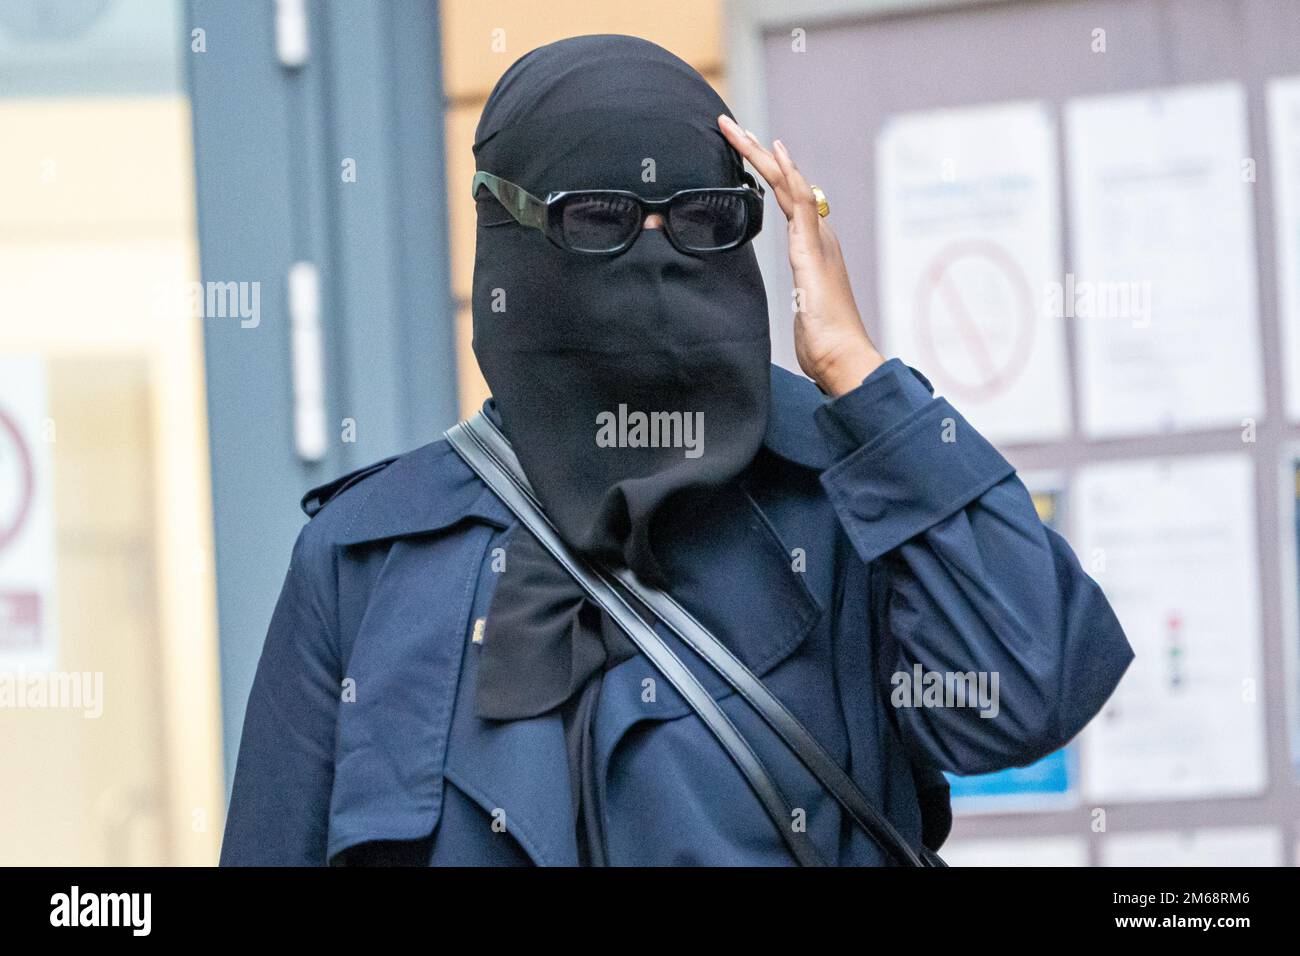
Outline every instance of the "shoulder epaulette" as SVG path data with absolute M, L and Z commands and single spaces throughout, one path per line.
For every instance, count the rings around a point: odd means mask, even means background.
M 333 498 L 351 486 L 384 469 L 400 456 L 393 456 L 363 467 L 310 490 L 301 499 L 301 508 L 309 517 L 313 517 Z

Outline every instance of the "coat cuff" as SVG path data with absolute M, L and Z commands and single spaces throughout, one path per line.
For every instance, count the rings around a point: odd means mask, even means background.
M 819 427 L 838 459 L 868 443 L 901 421 L 910 413 L 926 405 L 931 401 L 933 389 L 928 380 L 896 358 L 891 358 L 873 371 L 860 386 L 819 408 L 815 415 Z
M 816 414 L 818 425 L 837 453 L 837 463 L 823 473 L 820 479 L 854 547 L 865 563 L 876 559 L 969 505 L 1015 470 L 946 400 L 933 398 L 928 382 L 894 358 L 873 372 L 860 387 L 821 407 Z

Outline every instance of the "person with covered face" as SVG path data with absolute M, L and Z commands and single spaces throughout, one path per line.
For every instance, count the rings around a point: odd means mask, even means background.
M 492 394 L 482 415 L 507 438 L 546 516 L 572 553 L 666 591 L 756 676 L 910 848 L 937 850 L 952 823 L 944 772 L 976 774 L 1031 762 L 1066 744 L 1104 704 L 1133 655 L 1109 604 L 1060 537 L 1043 526 L 1014 468 L 916 371 L 879 353 L 862 325 L 822 192 L 807 183 L 780 140 L 767 148 L 735 122 L 723 101 L 691 66 L 651 42 L 624 36 L 582 36 L 530 51 L 505 72 L 485 105 L 475 138 L 477 242 L 473 289 L 474 350 Z M 700 717 L 633 642 L 444 439 L 314 489 L 250 693 L 222 851 L 223 864 L 683 865 L 888 864 L 898 860 L 864 830 L 740 693 L 674 644 L 788 803 L 804 856 Z M 767 299 L 752 244 L 765 212 L 785 222 L 799 308 L 792 319 L 801 377 L 771 364 Z M 950 689 L 965 682 L 972 700 L 954 700 Z

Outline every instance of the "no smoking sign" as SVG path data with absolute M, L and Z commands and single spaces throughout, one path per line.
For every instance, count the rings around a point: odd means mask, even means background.
M 0 358 L 0 668 L 53 666 L 55 645 L 53 628 L 55 560 L 53 512 L 49 479 L 48 446 L 38 440 L 41 424 L 45 419 L 45 377 L 42 359 L 25 356 L 4 356 Z
M 939 251 L 926 266 L 917 285 L 914 311 L 915 339 L 927 369 L 952 395 L 980 402 L 1004 394 L 1024 371 L 1032 351 L 1037 310 L 1035 298 L 1022 266 L 1002 247 L 993 241 L 977 239 L 951 243 Z

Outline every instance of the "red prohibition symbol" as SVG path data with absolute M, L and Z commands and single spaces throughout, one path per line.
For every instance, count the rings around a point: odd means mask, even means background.
M 4 410 L 0 408 L 0 431 L 7 439 L 7 443 L 16 451 L 19 470 L 19 490 L 17 506 L 7 520 L 0 516 L 0 553 L 17 537 L 31 508 L 34 488 L 34 472 L 31 454 L 16 423 Z
M 1022 372 L 1028 360 L 1033 343 L 1036 311 L 1034 296 L 1021 265 L 1001 246 L 989 240 L 976 239 L 953 242 L 937 253 L 918 281 L 915 314 L 917 344 L 929 368 L 934 368 L 947 389 L 954 395 L 972 400 L 987 400 L 1005 392 Z M 952 275 L 958 263 L 985 271 L 994 282 L 1000 282 L 1007 290 L 1011 306 L 1006 314 L 996 319 L 1003 328 L 990 327 L 989 319 L 979 320 L 968 305 L 969 289 L 964 293 Z M 936 299 L 949 317 L 949 324 L 958 342 L 950 341 L 938 327 Z M 952 369 L 953 348 L 962 350 L 974 372 Z M 996 349 L 990 347 L 996 338 L 1009 339 L 1009 345 Z

